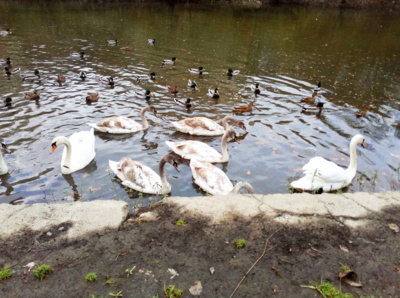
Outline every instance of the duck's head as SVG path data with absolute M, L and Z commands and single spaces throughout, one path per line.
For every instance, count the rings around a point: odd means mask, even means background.
M 215 88 L 214 92 L 217 93 L 219 93 L 219 88 L 217 88 L 219 87 Z
M 175 61 L 176 61 L 176 57 L 174 57 L 170 60 Z
M 9 104 L 13 102 L 12 98 L 8 97 L 3 101 L 7 104 Z
M 199 69 L 197 70 L 201 71 L 206 70 L 201 66 L 197 68 Z
M 80 74 L 80 78 L 85 79 L 86 77 L 86 73 L 82 71 Z
M 39 76 L 37 75 L 41 75 L 40 74 L 39 70 L 35 69 L 34 71 L 34 75 Z
M 83 58 L 84 58 L 85 54 L 86 53 L 82 51 L 81 53 L 80 51 L 80 57 Z
M 156 76 L 155 72 L 151 72 L 150 74 L 150 78 L 153 80 L 154 80 Z
M 257 88 L 259 88 L 259 83 L 256 83 L 255 86 Z
M 191 102 L 191 98 L 187 98 L 186 101 L 187 104 L 190 104 Z
M 148 89 L 145 90 L 145 95 L 148 96 L 152 95 L 151 94 L 151 91 Z
M 6 63 L 9 64 L 11 63 L 11 61 L 10 57 L 7 57 L 6 59 Z
M 4 71 L 7 75 L 11 75 L 11 72 L 9 68 L 8 67 L 4 67 Z

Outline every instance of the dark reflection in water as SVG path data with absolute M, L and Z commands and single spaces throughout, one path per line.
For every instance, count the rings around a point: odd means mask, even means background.
M 217 165 L 234 181 L 249 181 L 258 193 L 286 193 L 290 179 L 301 177 L 301 168 L 312 156 L 321 155 L 345 167 L 349 162 L 348 142 L 357 132 L 365 135 L 368 148 L 358 148 L 358 172 L 353 184 L 347 191 L 378 191 L 400 189 L 400 143 L 399 139 L 400 61 L 398 51 L 400 47 L 400 15 L 390 12 L 374 12 L 286 7 L 266 7 L 259 9 L 239 9 L 228 7 L 176 4 L 168 4 L 152 3 L 148 4 L 54 3 L 0 3 L 0 29 L 11 28 L 14 34 L 0 37 L 0 59 L 11 58 L 13 70 L 21 66 L 21 73 L 32 73 L 37 68 L 41 74 L 41 81 L 22 81 L 18 74 L 0 76 L 0 92 L 3 100 L 10 96 L 14 102 L 0 109 L 0 134 L 13 152 L 4 156 L 11 172 L 1 177 L 0 203 L 51 202 L 70 200 L 119 199 L 139 205 L 160 200 L 160 196 L 144 195 L 124 189 L 108 170 L 108 160 L 118 160 L 125 156 L 139 161 L 158 172 L 158 160 L 169 152 L 165 140 L 179 141 L 195 138 L 175 131 L 170 122 L 188 117 L 203 116 L 219 121 L 226 115 L 234 115 L 246 123 L 248 134 L 236 128 L 240 142 L 228 142 L 230 162 Z M 147 114 L 149 130 L 125 135 L 112 135 L 96 132 L 96 158 L 89 166 L 71 175 L 62 175 L 60 171 L 61 151 L 49 156 L 50 143 L 53 137 L 91 129 L 86 123 L 92 123 L 113 115 L 127 116 L 140 123 L 140 110 L 149 104 L 154 105 L 165 120 Z M 166 166 L 173 196 L 192 196 L 205 194 L 193 184 L 190 168 L 182 163 L 180 173 Z M 299 102 L 303 97 L 310 96 L 318 81 L 322 82 L 322 89 L 315 100 L 325 103 L 321 113 L 302 113 L 302 108 L 312 106 Z M 193 107 L 189 109 L 176 105 L 166 86 L 177 86 L 179 99 L 191 98 Z M 220 151 L 220 137 L 197 137 L 201 140 Z M 23 92 L 41 91 L 40 98 L 37 102 L 23 99 Z M 233 107 L 255 103 L 251 112 L 233 114 Z M 207 96 L 207 89 L 220 88 L 221 99 L 215 100 Z M 101 94 L 98 102 L 87 104 L 85 98 L 92 91 Z M 154 93 L 149 102 L 136 94 L 147 89 Z M 174 57 L 178 59 L 174 65 L 162 67 L 161 61 Z M 203 75 L 190 74 L 188 68 L 205 67 Z M 155 80 L 137 80 L 137 75 L 147 75 L 156 72 Z M 250 85 L 260 83 L 261 95 L 255 95 Z M 229 68 L 240 70 L 240 75 L 231 77 L 226 75 Z M 197 82 L 198 91 L 187 87 L 189 78 Z M 355 111 L 367 110 L 366 117 L 356 118 Z M 58 83 L 58 75 L 65 76 L 66 82 Z M 156 38 L 156 44 L 148 45 L 148 38 Z M 108 77 L 114 77 L 114 87 L 108 84 Z M 107 40 L 116 40 L 118 44 L 109 44 Z M 86 75 L 85 80 L 79 76 L 83 71 Z

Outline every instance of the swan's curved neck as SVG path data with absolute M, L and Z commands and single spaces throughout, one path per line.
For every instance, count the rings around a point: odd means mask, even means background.
M 245 182 L 238 182 L 234 187 L 232 191 L 233 194 L 235 194 L 239 193 L 242 188 L 244 188 L 249 192 L 247 193 L 252 194 L 254 193 L 254 189 L 253 188 L 249 183 Z
M 147 120 L 145 116 L 145 114 L 148 109 L 147 108 L 143 108 L 140 114 L 140 115 L 142 123 L 142 129 L 144 130 L 148 128 L 149 126 Z
M 231 116 L 225 116 L 222 121 L 222 125 L 227 132 L 230 128 L 229 123 L 228 125 L 228 121 L 235 121 L 235 123 L 237 119 L 235 117 Z
M 71 169 L 71 163 L 72 147 L 70 141 L 65 137 L 61 136 L 56 139 L 56 143 L 65 145 L 65 152 L 66 150 L 65 158 L 62 162 L 61 166 L 62 168 Z
M 159 173 L 161 181 L 162 184 L 160 193 L 167 193 L 169 192 L 171 187 L 166 177 L 165 172 L 164 166 L 165 166 L 166 161 L 165 159 L 161 159 L 159 163 Z
M 227 150 L 228 135 L 228 131 L 226 131 L 223 136 L 221 142 L 221 148 L 222 162 L 224 162 L 228 160 L 229 159 L 228 148 Z
M 357 141 L 353 139 L 352 139 L 350 143 L 349 149 L 350 151 L 350 162 L 348 167 L 346 171 L 350 173 L 353 177 L 355 175 L 357 167 L 357 151 L 356 149 L 357 145 Z
M 0 174 L 4 174 L 8 172 L 8 168 L 3 158 L 3 156 L 1 150 L 1 144 L 0 147 Z

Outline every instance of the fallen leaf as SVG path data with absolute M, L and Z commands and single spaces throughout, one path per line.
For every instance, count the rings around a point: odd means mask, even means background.
M 171 275 L 171 279 L 172 279 L 177 276 L 179 276 L 179 274 L 175 269 L 169 268 L 168 271 L 172 276 Z
M 398 233 L 400 230 L 399 226 L 395 224 L 389 224 L 388 227 L 395 232 Z
M 339 245 L 340 250 L 344 251 L 344 252 L 348 253 L 349 251 L 345 246 L 341 245 Z
M 354 287 L 362 287 L 362 285 L 358 280 L 358 276 L 354 271 L 350 271 L 348 272 L 343 272 L 339 273 L 339 276 L 340 280 Z
M 194 296 L 199 296 L 201 294 L 202 290 L 202 285 L 200 281 L 198 280 L 194 282 L 195 285 L 189 288 L 189 292 Z
M 215 268 L 214 267 L 210 267 L 210 269 L 209 270 L 211 274 L 214 274 L 215 272 Z

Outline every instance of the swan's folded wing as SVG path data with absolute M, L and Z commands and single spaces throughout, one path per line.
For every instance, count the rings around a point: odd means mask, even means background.
M 303 168 L 304 174 L 307 176 L 312 176 L 317 179 L 321 179 L 327 182 L 340 182 L 346 179 L 345 173 L 345 169 L 344 169 L 336 164 L 321 157 L 315 157 L 310 160 Z
M 195 180 L 195 183 L 205 191 L 213 195 L 224 195 L 229 194 L 233 190 L 233 186 L 230 180 L 222 170 L 215 166 L 209 163 L 204 162 L 200 162 L 191 160 L 192 173 Z

